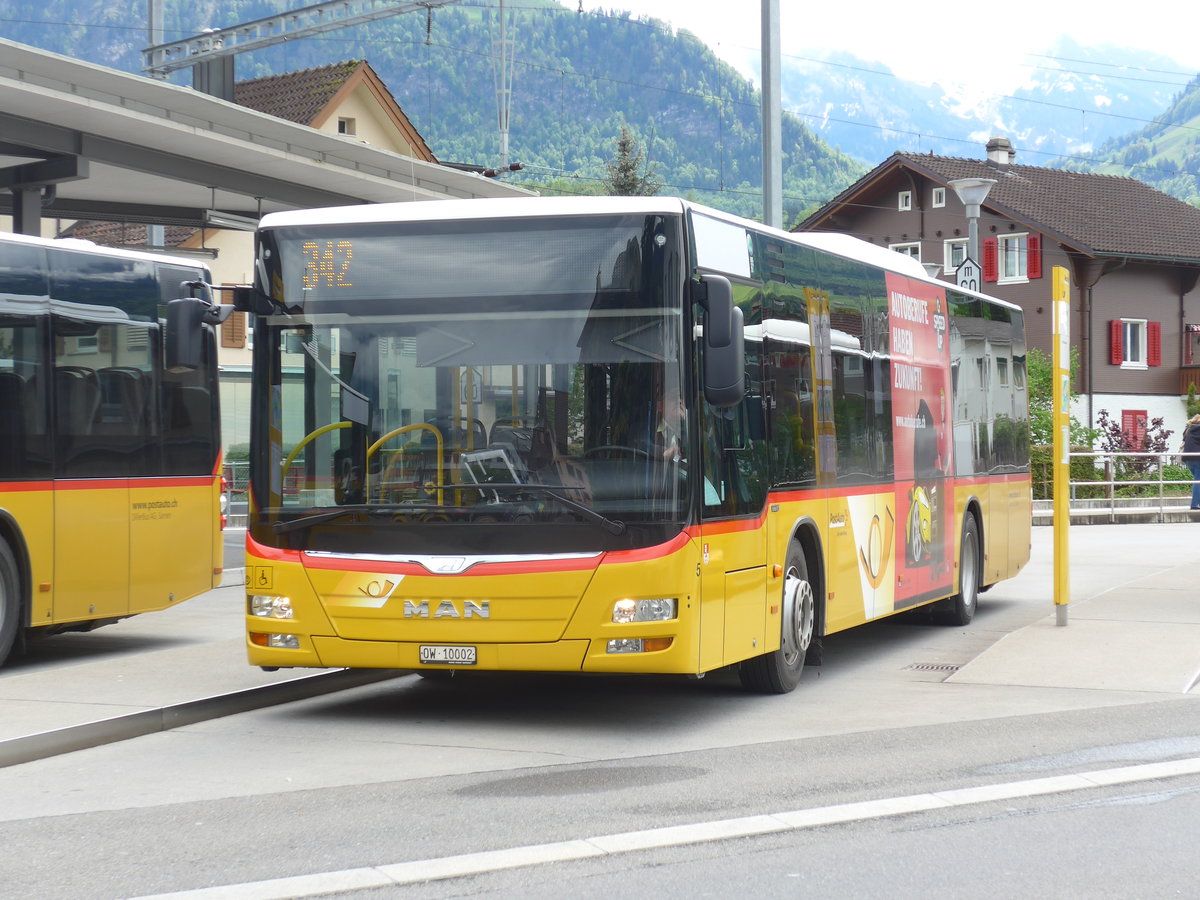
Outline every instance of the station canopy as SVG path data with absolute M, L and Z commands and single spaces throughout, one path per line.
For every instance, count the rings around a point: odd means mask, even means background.
M 41 216 L 170 225 L 251 228 L 261 215 L 280 210 L 414 200 L 519 196 L 529 192 L 471 172 L 418 160 L 251 110 L 185 87 L 122 72 L 0 39 L 0 214 L 14 215 L 14 230 L 36 233 Z

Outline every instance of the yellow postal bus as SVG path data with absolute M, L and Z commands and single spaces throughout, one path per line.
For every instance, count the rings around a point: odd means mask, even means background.
M 406 667 L 428 675 L 469 669 L 698 674 L 734 664 L 751 690 L 788 692 L 820 654 L 822 636 L 923 605 L 948 622 L 969 622 L 981 590 L 1016 573 L 1029 558 L 1030 500 L 1024 328 L 1019 308 L 930 279 L 914 260 L 843 236 L 789 234 L 672 198 L 533 198 L 383 205 L 272 214 L 260 223 L 257 285 L 238 302 L 256 315 L 246 621 L 249 661 L 263 667 Z
M 204 359 L 198 365 L 168 366 L 161 314 L 187 281 L 204 291 L 211 280 L 206 267 L 191 260 L 100 248 L 86 242 L 5 235 L 0 238 L 0 662 L 28 637 L 68 630 L 87 630 L 137 613 L 162 609 L 217 586 L 222 568 L 220 451 L 216 355 L 212 329 L 191 324 L 189 339 Z

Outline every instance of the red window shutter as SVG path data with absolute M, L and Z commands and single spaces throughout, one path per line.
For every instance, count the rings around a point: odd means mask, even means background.
M 1027 274 L 1030 279 L 1042 278 L 1042 258 L 1041 235 L 1031 233 L 1027 239 Z
M 1121 365 L 1124 359 L 1123 352 L 1123 323 L 1119 320 L 1110 320 L 1109 324 L 1110 328 L 1110 363 L 1113 365 Z
M 1147 362 L 1149 366 L 1161 366 L 1161 322 L 1147 322 Z
M 1137 449 L 1143 446 L 1148 422 L 1148 410 L 1121 410 L 1121 429 L 1127 448 Z
M 998 239 L 993 237 L 985 239 L 982 243 L 982 264 L 983 278 L 985 282 L 996 282 L 998 278 Z
M 1136 442 L 1136 428 L 1137 412 L 1132 410 L 1122 410 L 1121 415 L 1121 427 L 1122 433 L 1127 443 L 1131 445 Z

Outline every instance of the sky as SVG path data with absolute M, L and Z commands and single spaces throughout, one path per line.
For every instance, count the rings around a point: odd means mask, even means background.
M 827 51 L 847 51 L 862 59 L 884 63 L 898 77 L 924 83 L 940 82 L 949 92 L 970 99 L 1011 93 L 1033 73 L 1030 64 L 1053 64 L 1026 54 L 1048 54 L 1060 34 L 1068 34 L 1081 44 L 1154 50 L 1177 61 L 1185 72 L 1200 72 L 1200 42 L 1196 38 L 1193 15 L 1180 0 L 1091 0 L 1084 14 L 1073 0 L 1044 0 L 1040 3 L 1005 6 L 945 0 L 927 0 L 920 5 L 920 14 L 906 13 L 891 0 L 849 0 L 815 3 L 804 0 L 779 0 L 782 57 L 813 57 Z M 584 10 L 623 10 L 660 19 L 695 33 L 721 57 L 758 83 L 761 0 L 612 0 L 602 3 L 583 1 Z M 972 41 L 939 36 L 955 29 L 980 36 Z M 559 0 L 577 10 L 578 0 Z M 1120 63 L 1119 53 L 1114 49 L 1110 62 Z

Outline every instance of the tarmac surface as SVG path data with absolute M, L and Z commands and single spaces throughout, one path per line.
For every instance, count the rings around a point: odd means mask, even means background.
M 166 611 L 135 617 L 88 634 L 64 634 L 38 642 L 36 653 L 14 657 L 0 673 L 0 766 L 10 765 L 407 674 L 399 670 L 283 670 L 269 674 L 245 663 L 241 570 L 231 570 L 224 586 Z M 1034 528 L 1031 564 L 1003 588 L 1029 600 L 1022 615 L 1005 617 L 1006 629 L 984 635 L 978 652 L 945 679 L 950 684 L 1186 694 L 1200 693 L 1200 523 L 1074 526 L 1070 535 L 1070 595 L 1065 626 L 1058 625 L 1053 599 L 1053 529 Z

